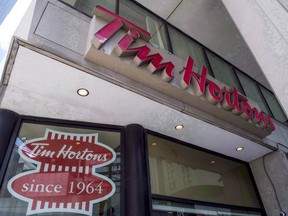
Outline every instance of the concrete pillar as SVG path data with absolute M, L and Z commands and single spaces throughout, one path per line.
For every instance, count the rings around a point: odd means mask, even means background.
M 135 124 L 131 124 L 125 127 L 125 133 L 124 137 L 125 141 L 125 145 L 122 146 L 122 151 L 124 163 L 124 177 L 122 194 L 124 194 L 124 216 L 150 216 L 152 207 L 151 206 L 151 195 L 149 187 L 149 176 L 148 172 L 147 149 L 146 134 L 144 129 L 142 126 Z
M 287 71 L 288 59 L 287 61 L 288 51 L 288 15 L 287 8 L 279 1 L 267 0 L 263 1 L 259 0 L 244 0 L 238 1 L 222 0 L 223 3 L 241 34 L 250 49 L 263 72 L 264 76 L 266 76 L 275 94 L 287 115 L 288 112 L 288 86 Z
M 288 161 L 286 156 L 284 152 L 280 151 L 276 151 L 254 161 L 250 162 L 250 166 L 258 188 L 264 207 L 268 216 L 279 216 L 281 211 L 288 213 Z
M 0 109 L 0 150 L 1 148 L 0 155 L 0 169 L 2 166 L 2 164 L 4 160 L 9 144 L 14 128 L 15 125 L 19 115 L 16 113 L 10 110 L 4 109 Z

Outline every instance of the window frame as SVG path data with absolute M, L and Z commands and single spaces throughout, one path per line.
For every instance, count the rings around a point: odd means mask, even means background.
M 164 31 L 166 35 L 168 49 L 167 51 L 173 54 L 173 47 L 171 41 L 170 34 L 169 36 L 168 26 L 170 26 L 194 42 L 198 44 L 202 47 L 204 55 L 204 60 L 206 61 L 207 67 L 211 76 L 215 78 L 215 76 L 207 56 L 207 51 L 208 51 L 215 55 L 223 61 L 232 67 L 233 72 L 232 73 L 236 80 L 239 84 L 240 89 L 238 90 L 242 91 L 245 96 L 247 96 L 245 93 L 245 87 L 244 89 L 235 70 L 239 71 L 243 74 L 247 76 L 255 82 L 260 92 L 260 97 L 264 99 L 264 104 L 267 108 L 268 111 L 271 112 L 271 117 L 277 122 L 285 126 L 286 128 L 288 125 L 288 116 L 284 110 L 276 97 L 277 102 L 279 105 L 287 120 L 283 123 L 276 119 L 272 112 L 266 99 L 261 91 L 259 85 L 263 87 L 273 94 L 275 96 L 275 94 L 270 90 L 266 87 L 238 68 L 208 48 L 198 41 L 188 35 L 182 31 L 178 28 L 172 25 L 158 15 L 146 8 L 135 0 L 127 0 L 125 1 L 129 1 L 137 6 L 141 8 L 146 12 L 151 14 L 151 15 L 156 17 L 163 22 Z M 62 0 L 59 1 L 81 13 L 84 14 L 89 17 L 93 17 L 90 15 L 80 11 L 76 8 L 70 5 Z M 115 0 L 116 2 L 116 14 L 120 15 L 119 14 L 119 1 L 122 1 L 120 0 Z
M 69 128 L 73 128 L 86 129 L 113 132 L 119 133 L 120 137 L 119 141 L 120 147 L 120 154 L 121 152 L 120 161 L 121 166 L 120 181 L 120 211 L 122 216 L 123 212 L 123 206 L 124 199 L 122 193 L 124 185 L 123 180 L 125 176 L 122 170 L 124 170 L 123 161 L 123 150 L 122 146 L 124 145 L 124 141 L 123 137 L 124 133 L 124 126 L 106 124 L 77 121 L 50 118 L 19 115 L 19 116 L 14 127 L 13 133 L 12 133 L 4 159 L 0 168 L 0 189 L 7 186 L 4 185 L 4 179 L 9 165 L 10 159 L 13 153 L 13 148 L 14 150 L 16 140 L 21 129 L 22 124 L 26 123 L 46 125 L 57 126 Z
M 184 142 L 172 137 L 167 136 L 151 130 L 143 128 L 143 137 L 140 137 L 144 143 L 144 148 L 141 157 L 144 164 L 146 164 L 147 170 L 147 181 L 145 186 L 150 190 L 150 195 L 148 195 L 149 203 L 147 203 L 147 209 L 152 208 L 152 199 L 159 199 L 189 204 L 199 204 L 199 205 L 216 207 L 229 208 L 237 210 L 257 211 L 266 216 L 265 210 L 257 187 L 248 163 L 225 155 Z M 163 195 L 151 194 L 151 186 L 149 165 L 148 144 L 148 135 L 158 136 L 158 137 L 169 140 L 178 144 L 182 145 L 225 158 L 242 164 L 246 166 L 254 189 L 255 189 L 256 196 L 260 206 L 260 208 L 254 208 L 207 202 L 203 201 L 186 199 L 164 196 Z M 4 179 L 15 144 L 15 141 L 21 128 L 22 123 L 42 124 L 49 125 L 85 129 L 100 130 L 120 133 L 121 159 L 121 170 L 120 193 L 120 209 L 121 215 L 125 215 L 125 201 L 127 198 L 124 192 L 126 174 L 125 171 L 126 170 L 125 157 L 131 157 L 125 152 L 127 141 L 125 136 L 126 126 L 112 125 L 68 120 L 48 118 L 28 116 L 19 115 L 12 134 L 10 138 L 9 144 L 0 172 L 0 186 L 3 186 Z
M 226 63 L 230 65 L 231 66 L 233 70 L 234 76 L 238 82 L 241 89 L 244 95 L 247 96 L 245 93 L 245 89 L 243 87 L 235 70 L 239 71 L 243 74 L 247 76 L 255 82 L 256 82 L 257 86 L 257 87 L 261 93 L 260 97 L 263 97 L 266 104 L 267 108 L 271 111 L 269 106 L 258 85 L 260 85 L 266 89 L 274 95 L 275 95 L 273 92 L 266 87 L 238 68 L 223 58 L 213 51 L 208 48 L 198 41 L 188 35 L 178 28 L 172 25 L 162 18 L 153 12 L 146 8 L 135 0 L 129 0 L 140 7 L 144 10 L 148 11 L 149 12 L 160 19 L 162 19 L 165 24 L 166 22 L 167 27 L 166 28 L 168 36 L 166 37 L 170 40 L 168 40 L 168 46 L 171 47 L 171 51 L 170 51 L 173 55 L 173 51 L 169 34 L 168 30 L 168 26 L 170 26 L 184 35 L 194 42 L 198 43 L 203 48 L 206 64 L 207 62 L 207 67 L 210 72 L 209 73 L 211 76 L 215 78 L 215 76 L 210 64 L 209 60 L 207 56 L 206 50 L 210 51 L 211 53 L 215 55 Z M 277 98 L 276 98 L 279 105 L 285 116 L 287 120 L 287 124 L 285 124 L 281 122 L 276 119 L 275 118 L 272 112 L 271 113 L 271 117 L 277 122 L 278 122 L 286 127 L 288 126 L 288 116 L 283 109 Z
M 172 197 L 164 195 L 154 194 L 151 191 L 151 196 L 153 200 L 154 199 L 169 201 L 186 204 L 192 204 L 215 207 L 232 209 L 236 210 L 240 210 L 255 211 L 260 212 L 263 216 L 267 216 L 261 197 L 254 178 L 252 172 L 252 171 L 248 163 L 238 159 L 230 157 L 226 155 L 206 149 L 203 148 L 199 146 L 193 145 L 192 143 L 188 143 L 166 135 L 147 129 L 147 144 L 146 142 L 147 147 L 147 151 L 148 151 L 148 135 L 151 135 L 156 136 L 163 139 L 167 139 L 168 140 L 184 146 L 208 153 L 230 160 L 243 164 L 247 169 L 252 185 L 255 191 L 258 202 L 259 202 L 260 208 L 256 208 L 239 206 L 235 205 L 223 204 L 216 203 L 203 201 L 187 199 L 175 197 Z M 149 170 L 149 184 L 150 192 L 151 190 L 150 174 L 149 163 L 149 158 L 147 158 L 147 166 Z M 149 157 L 148 152 L 147 152 L 147 157 Z
M 282 107 L 282 106 L 279 102 L 277 98 L 273 92 L 260 83 L 257 84 L 259 85 L 257 85 L 261 94 L 265 101 L 269 110 L 270 110 L 271 114 L 271 116 L 272 116 L 274 120 L 287 127 L 288 125 L 288 119 L 287 115 Z M 275 115 L 274 115 L 272 110 L 268 102 L 265 97 L 263 92 L 262 92 L 261 88 L 265 89 L 268 92 L 272 94 L 275 98 L 283 114 L 286 118 L 286 121 L 284 122 L 282 122 L 275 118 Z
M 220 59 L 223 63 L 227 64 L 230 68 L 231 75 L 232 81 L 233 79 L 236 83 L 237 85 L 237 89 L 236 86 L 230 86 L 231 88 L 235 87 L 241 94 L 246 95 L 243 87 L 235 71 L 235 66 L 234 66 L 224 59 L 218 55 L 214 52 L 208 49 L 203 46 L 205 51 L 205 53 L 207 57 L 207 62 L 209 63 L 209 67 L 211 71 L 213 71 L 212 68 L 212 66 L 208 56 L 208 52 L 209 52 L 213 55 Z M 217 79 L 214 72 L 212 72 L 213 76 L 216 79 L 222 82 L 227 85 L 229 85 L 225 83 L 225 82 L 219 79 Z M 238 88 L 239 86 L 239 90 Z
M 288 125 L 288 116 L 282 107 L 274 93 L 266 87 L 238 68 L 223 58 L 213 51 L 208 48 L 198 41 L 188 35 L 176 27 L 172 25 L 158 15 L 146 8 L 135 0 L 127 0 L 125 1 L 129 1 L 137 6 L 141 8 L 146 12 L 151 14 L 151 15 L 156 17 L 163 22 L 164 31 L 166 35 L 168 49 L 167 51 L 173 54 L 173 47 L 171 41 L 170 35 L 168 30 L 169 26 L 182 34 L 194 42 L 198 44 L 202 47 L 203 51 L 204 59 L 207 65 L 206 66 L 210 75 L 215 78 L 215 75 L 210 64 L 207 54 L 207 51 L 211 52 L 214 55 L 219 58 L 230 66 L 232 67 L 232 75 L 235 79 L 235 80 L 239 85 L 239 89 L 238 90 L 243 92 L 244 95 L 247 96 L 237 74 L 236 70 L 253 80 L 256 84 L 259 91 L 260 98 L 264 101 L 264 105 L 267 109 L 272 118 L 277 122 L 287 127 Z M 268 91 L 274 95 L 283 113 L 286 118 L 286 122 L 282 122 L 276 119 L 271 110 L 268 103 L 259 86 L 261 86 L 268 90 Z M 92 16 L 81 11 L 62 0 L 59 1 L 62 2 L 62 3 L 74 9 L 80 13 L 84 14 L 89 17 L 93 17 Z M 119 14 L 119 1 L 122 1 L 120 0 L 115 0 L 116 2 L 116 14 L 120 15 Z M 230 86 L 233 87 L 235 86 Z
M 3 161 L 0 172 L 0 189 L 2 186 L 3 181 L 9 162 L 15 143 L 18 134 L 21 128 L 22 123 L 43 124 L 48 125 L 59 126 L 75 128 L 88 129 L 99 130 L 115 132 L 119 132 L 120 134 L 120 145 L 124 144 L 122 142 L 123 126 L 95 123 L 84 122 L 78 121 L 74 121 L 58 119 L 50 118 L 36 117 L 32 116 L 20 115 L 14 127 L 14 130 L 12 135 L 10 139 L 9 145 L 7 149 L 6 154 Z

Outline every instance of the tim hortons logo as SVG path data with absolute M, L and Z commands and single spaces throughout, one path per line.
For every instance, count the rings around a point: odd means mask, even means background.
M 114 194 L 115 190 L 115 184 L 108 178 L 95 172 L 95 168 L 106 166 L 114 161 L 116 157 L 114 150 L 107 146 L 98 142 L 98 134 L 82 134 L 64 133 L 47 129 L 43 138 L 35 139 L 21 145 L 18 150 L 20 155 L 23 160 L 28 161 L 37 165 L 36 170 L 29 171 L 21 173 L 13 177 L 8 183 L 8 189 L 11 194 L 17 198 L 22 200 L 28 202 L 27 215 L 50 212 L 70 212 L 88 215 L 92 215 L 93 204 L 103 202 Z
M 276 129 L 269 115 L 264 113 L 256 106 L 243 95 L 238 92 L 236 88 L 232 88 L 224 85 L 220 85 L 219 82 L 207 75 L 207 68 L 203 65 L 201 70 L 197 74 L 194 70 L 194 60 L 192 56 L 188 56 L 186 63 L 181 69 L 175 72 L 175 61 L 164 61 L 163 55 L 156 51 L 147 43 L 151 38 L 150 33 L 132 23 L 100 6 L 96 6 L 94 11 L 95 15 L 105 20 L 105 25 L 93 33 L 90 50 L 86 54 L 86 59 L 93 61 L 101 64 L 101 60 L 97 60 L 97 58 L 101 59 L 101 52 L 95 51 L 98 50 L 111 56 L 115 59 L 122 59 L 123 65 L 111 66 L 114 60 L 108 59 L 107 67 L 117 72 L 122 71 L 125 76 L 128 69 L 134 66 L 134 74 L 130 76 L 136 76 L 135 71 L 137 68 L 142 70 L 141 77 L 136 78 L 136 80 L 142 82 L 143 78 L 147 74 L 143 74 L 143 68 L 146 64 L 146 70 L 153 74 L 161 72 L 161 79 L 156 78 L 161 81 L 162 88 L 154 84 L 154 88 L 162 90 L 166 88 L 166 84 L 170 83 L 170 87 L 173 87 L 175 92 L 169 94 L 175 97 L 180 88 L 185 94 L 189 93 L 190 100 L 185 100 L 190 104 L 198 108 L 203 109 L 211 114 L 219 117 L 228 121 L 226 117 L 232 114 L 233 118 L 238 117 L 238 122 L 243 121 L 247 122 L 246 126 L 242 127 L 246 129 L 252 125 L 262 129 L 267 132 L 259 136 L 264 136 Z M 106 51 L 105 45 L 109 43 L 108 50 L 113 40 L 111 54 Z M 223 117 L 223 110 L 225 110 L 227 116 Z M 130 57 L 131 61 L 127 63 L 127 57 Z M 155 77 L 150 75 L 151 77 L 151 83 Z M 211 105 L 207 109 L 207 102 Z M 144 41 L 144 43 L 139 43 L 139 41 Z M 173 81 L 177 80 L 178 84 Z M 145 84 L 149 84 L 147 81 Z

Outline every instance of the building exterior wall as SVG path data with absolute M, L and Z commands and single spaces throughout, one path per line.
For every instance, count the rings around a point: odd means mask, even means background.
M 279 1 L 245 1 L 231 2 L 223 0 L 224 4 L 257 61 L 263 72 L 273 89 L 284 110 L 288 112 L 287 95 L 287 83 L 285 78 L 283 81 L 288 65 L 287 58 L 288 54 L 287 51 L 288 45 L 287 40 L 288 36 L 287 31 L 287 25 L 285 24 L 288 20 L 287 6 Z M 251 163 L 251 165 L 258 187 L 263 188 L 260 192 L 268 215 L 279 215 L 279 211 L 287 212 L 286 205 L 287 207 L 287 159 L 284 153 L 280 151 L 270 154 Z M 274 197 L 274 201 L 268 200 L 268 197 Z M 277 143 L 283 143 L 283 141 L 278 140 Z M 279 131 L 283 130 L 280 126 Z M 286 148 L 282 149 L 286 152 Z
M 205 112 L 174 98 L 164 94 L 108 69 L 84 59 L 86 45 L 89 32 L 90 18 L 55 0 L 50 1 L 34 1 L 16 34 L 19 39 L 14 39 L 0 90 L 0 102 L 1 108 L 13 110 L 19 114 L 58 119 L 118 125 L 127 125 L 133 123 L 141 124 L 145 128 L 212 151 L 234 158 L 249 162 L 266 211 L 269 216 L 279 215 L 280 211 L 287 211 L 288 201 L 286 197 L 288 170 L 286 154 L 288 128 L 275 121 L 276 129 L 273 133 L 265 138 L 260 137 Z M 284 71 L 285 63 L 284 54 L 285 40 L 281 38 L 281 47 L 278 58 L 266 51 L 273 48 L 262 45 L 248 42 L 257 37 L 243 33 L 244 37 L 260 65 L 276 94 L 286 111 L 288 106 L 285 101 L 285 81 L 281 72 L 277 73 L 272 71 Z M 223 0 L 225 6 L 239 28 L 240 32 L 244 31 L 245 20 L 237 20 L 235 9 L 234 4 Z M 77 89 L 82 86 L 88 87 L 93 101 L 75 95 Z M 175 125 L 180 122 L 185 122 L 186 131 L 178 132 L 168 126 Z M 239 144 L 250 151 L 239 155 L 235 150 Z M 244 11 L 249 11 L 242 3 L 238 3 Z M 256 3 L 250 5 L 252 13 Z M 29 24 L 29 35 L 25 28 Z M 264 33 L 259 35 L 265 37 Z
M 258 188 L 260 188 L 260 194 L 261 196 L 268 215 L 275 216 L 279 215 L 279 212 L 288 212 L 287 205 L 288 201 L 287 200 L 287 193 L 288 185 L 287 179 L 288 175 L 287 168 L 288 164 L 287 163 L 287 159 L 286 154 L 280 151 L 276 151 L 252 162 L 250 164 Z
M 261 70 L 245 41 L 234 22 L 222 1 L 218 0 L 213 1 L 205 0 L 200 1 L 194 0 L 186 1 L 160 0 L 156 2 L 149 0 L 136 0 L 141 4 L 184 32 L 218 54 L 225 59 L 242 70 L 254 79 L 258 81 L 268 88 L 271 89 L 265 77 L 262 76 Z
M 286 24 L 288 20 L 287 8 L 278 1 L 241 1 L 233 2 L 224 0 L 223 2 L 228 11 L 256 59 L 264 74 L 268 80 L 281 104 L 286 113 L 288 112 L 287 87 L 287 83 L 285 79 L 283 80 L 285 76 L 288 64 L 287 60 L 288 34 L 288 29 Z
M 246 132 L 226 122 L 207 114 L 188 105 L 156 91 L 139 84 L 124 77 L 112 71 L 103 70 L 103 68 L 84 59 L 84 55 L 89 26 L 90 18 L 80 13 L 74 16 L 75 11 L 69 7 L 57 1 L 43 2 L 37 4 L 29 34 L 28 41 L 34 46 L 40 47 L 46 51 L 65 59 L 81 67 L 85 68 L 87 72 L 107 80 L 121 86 L 123 86 L 154 100 L 163 103 L 168 106 L 184 113 L 188 115 L 197 117 L 209 123 L 215 124 L 222 128 L 253 140 L 260 142 L 264 142 L 264 146 L 267 141 L 258 138 L 252 134 Z M 276 142 L 267 142 L 273 149 Z M 282 137 L 282 133 L 274 136 L 278 137 Z M 52 34 L 55 30 L 57 29 L 58 34 Z M 57 22 L 57 20 L 61 20 L 64 22 Z M 50 15 L 53 19 L 49 19 Z M 63 23 L 70 23 L 67 25 Z

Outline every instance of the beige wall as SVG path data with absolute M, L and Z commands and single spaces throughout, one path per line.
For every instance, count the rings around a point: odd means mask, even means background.
M 278 1 L 267 0 L 263 1 L 259 0 L 241 0 L 236 1 L 222 0 L 229 13 L 255 58 L 268 80 L 274 91 L 276 96 L 282 105 L 287 115 L 288 111 L 288 81 L 287 77 L 288 59 L 288 14 L 287 9 Z
M 288 162 L 285 154 L 280 151 L 276 151 L 256 160 L 251 162 L 250 165 L 254 177 L 262 200 L 267 214 L 269 216 L 279 216 L 280 210 L 284 211 L 288 214 Z

